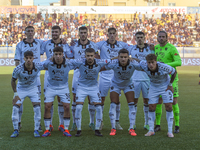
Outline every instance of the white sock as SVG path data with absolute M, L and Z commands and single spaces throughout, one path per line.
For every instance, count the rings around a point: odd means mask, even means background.
M 129 110 L 129 119 L 130 125 L 129 129 L 133 129 L 133 127 L 135 123 L 135 113 L 136 115 L 135 110 L 134 102 L 130 102 L 129 104 L 128 102 Z
M 51 123 L 51 118 L 44 118 L 44 122 L 46 130 L 49 130 L 51 128 L 49 127 Z
M 19 109 L 19 122 L 21 122 L 21 119 L 23 111 L 23 105 L 22 103 Z
M 19 114 L 19 108 L 20 110 L 19 106 L 15 105 L 13 106 L 12 115 L 12 121 L 14 130 L 18 130 Z
M 113 103 L 110 104 L 110 108 L 109 113 L 111 123 L 112 129 L 115 128 L 113 129 L 117 128 L 115 127 L 116 113 L 116 105 L 117 107 L 116 103 L 111 102 Z
M 155 114 L 155 110 L 153 111 L 149 111 L 148 114 L 148 119 L 149 127 L 149 131 L 154 132 L 154 128 Z
M 53 104 L 52 104 L 50 112 L 51 116 L 51 120 L 50 123 L 52 126 L 53 116 L 54 108 Z
M 121 103 L 120 103 L 116 105 L 116 120 L 119 121 L 120 115 L 120 111 Z
M 81 130 L 81 125 L 82 113 L 83 105 L 81 104 L 80 104 L 76 105 L 75 119 L 76 121 L 77 130 Z
M 64 121 L 64 129 L 67 130 L 68 130 L 68 128 L 70 124 L 70 116 L 68 119 L 67 117 L 63 119 Z
M 75 122 L 76 124 L 75 117 L 76 105 L 76 103 L 74 102 L 72 102 L 72 108 L 71 106 L 72 112 L 73 125 Z
M 59 121 L 59 125 L 63 125 L 64 123 L 63 116 L 64 118 L 64 108 L 62 103 L 58 102 L 58 109 Z
M 149 105 L 148 104 L 144 104 L 143 109 L 144 113 L 145 125 L 148 125 L 148 119 Z
M 33 130 L 39 130 L 41 119 L 41 110 L 40 105 L 37 105 L 33 106 L 34 113 L 34 117 L 35 129 Z
M 90 123 L 94 123 L 95 110 L 95 106 L 92 104 L 88 104 L 88 109 L 90 117 Z
M 166 117 L 168 125 L 168 132 L 171 133 L 172 133 L 173 123 L 173 119 L 174 121 L 173 116 L 173 111 L 172 110 L 170 111 L 166 111 Z
M 95 129 L 98 130 L 99 130 L 101 124 L 102 118 L 102 109 L 101 105 L 97 105 L 95 106 L 96 108 L 96 124 Z
M 103 115 L 104 105 L 101 105 L 102 109 L 102 122 L 103 120 Z
M 136 120 L 137 110 L 137 104 L 135 104 L 135 122 L 134 126 L 136 124 Z

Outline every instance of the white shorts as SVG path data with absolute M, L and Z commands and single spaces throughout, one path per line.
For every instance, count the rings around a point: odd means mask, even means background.
M 105 74 L 101 74 L 100 72 L 99 78 L 99 82 L 98 80 L 99 85 L 99 89 L 101 96 L 102 97 L 106 97 L 110 88 L 111 84 L 111 82 L 112 76 L 107 75 L 109 76 L 107 77 L 105 77 Z
M 128 92 L 133 91 L 134 93 L 134 86 L 132 83 L 126 87 L 123 87 L 121 88 L 117 86 L 112 84 L 110 89 L 110 93 L 113 92 L 115 92 L 119 94 L 120 95 L 121 94 L 121 90 L 123 90 L 124 94 Z
M 45 93 L 44 102 L 45 103 L 55 102 L 54 101 L 55 96 L 59 96 L 60 98 L 60 102 L 66 103 L 70 103 L 70 97 L 69 88 L 60 89 L 56 90 L 51 88 L 47 86 Z
M 21 100 L 21 101 L 19 100 L 15 103 L 17 104 L 23 104 L 24 99 L 27 97 L 29 97 L 31 101 L 31 102 L 40 103 L 41 103 L 40 94 L 39 96 L 38 88 L 36 85 L 35 87 L 26 89 L 24 88 L 19 89 L 21 88 L 17 88 L 17 92 L 19 97 Z
M 78 83 L 78 79 L 80 75 L 79 69 L 75 69 L 74 72 L 72 84 L 72 93 L 76 94 L 77 87 Z
M 76 102 L 84 102 L 85 99 L 88 95 L 90 99 L 90 102 L 91 104 L 96 103 L 101 103 L 101 98 L 99 90 L 97 85 L 88 87 L 86 87 L 78 85 L 77 88 L 76 98 Z
M 163 87 L 160 91 L 159 87 L 154 87 L 150 86 L 149 91 L 149 100 L 148 104 L 157 104 L 159 100 L 159 97 L 162 96 L 163 102 L 164 103 L 173 103 L 173 94 L 170 90 L 164 91 L 168 88 L 166 86 L 166 89 L 163 89 Z
M 140 92 L 142 91 L 143 98 L 148 98 L 149 87 L 150 85 L 150 81 L 141 81 L 143 82 L 137 81 L 133 81 L 134 86 L 135 98 L 139 98 L 140 96 Z

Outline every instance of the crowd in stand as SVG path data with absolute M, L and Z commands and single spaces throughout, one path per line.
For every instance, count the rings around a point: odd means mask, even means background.
M 126 42 L 129 44 L 137 44 L 134 38 L 134 34 L 138 31 L 143 31 L 146 35 L 146 43 L 152 43 L 157 44 L 157 33 L 161 30 L 165 30 L 168 34 L 169 42 L 177 46 L 192 46 L 194 41 L 200 41 L 200 34 L 193 35 L 195 29 L 199 34 L 200 29 L 199 18 L 198 13 L 192 18 L 191 14 L 165 13 L 161 14 L 160 18 L 155 18 L 153 14 L 150 18 L 147 13 L 145 14 L 137 13 L 133 14 L 131 19 L 116 19 L 114 20 L 112 15 L 109 15 L 107 18 L 103 17 L 98 17 L 94 14 L 93 17 L 89 17 L 88 14 L 78 14 L 78 11 L 74 14 L 65 13 L 61 14 L 56 14 L 55 12 L 52 14 L 44 14 L 40 13 L 36 14 L 21 14 L 17 13 L 15 14 L 9 13 L 5 14 L 1 13 L 0 28 L 0 45 L 15 45 L 23 39 L 25 38 L 25 27 L 29 25 L 34 26 L 35 30 L 35 38 L 45 40 L 51 39 L 51 27 L 55 25 L 59 25 L 62 29 L 62 33 L 61 37 L 65 39 L 69 43 L 73 40 L 78 40 L 78 28 L 81 26 L 87 26 L 89 30 L 89 39 L 96 42 L 107 39 L 106 35 L 108 27 L 113 27 L 117 28 L 118 35 L 117 40 Z M 192 20 L 195 20 L 195 28 L 187 28 L 192 25 Z

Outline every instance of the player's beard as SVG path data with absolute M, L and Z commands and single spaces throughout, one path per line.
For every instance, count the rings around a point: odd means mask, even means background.
M 85 41 L 87 38 L 87 36 L 82 36 L 81 39 L 83 41 Z
M 161 44 L 164 44 L 168 41 L 166 40 L 159 40 L 158 42 Z
M 55 40 L 56 40 L 60 37 L 56 35 L 52 35 L 52 39 Z

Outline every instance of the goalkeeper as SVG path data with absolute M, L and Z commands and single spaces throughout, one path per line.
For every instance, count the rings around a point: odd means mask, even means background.
M 166 32 L 164 31 L 160 31 L 157 36 L 157 41 L 158 39 L 159 44 L 155 46 L 155 55 L 157 56 L 157 60 L 173 67 L 176 69 L 177 66 L 181 66 L 182 63 L 181 60 L 180 56 L 175 46 L 169 43 L 168 42 L 168 36 Z M 173 87 L 174 92 L 173 95 L 173 105 L 172 105 L 174 116 L 175 124 L 175 128 L 174 133 L 179 133 L 179 107 L 177 101 L 179 96 L 178 87 L 178 72 L 177 74 L 174 81 L 172 85 Z M 156 132 L 161 130 L 160 125 L 161 118 L 162 112 L 162 97 L 159 98 L 159 103 L 157 104 L 156 111 L 156 125 L 154 129 L 155 133 Z

